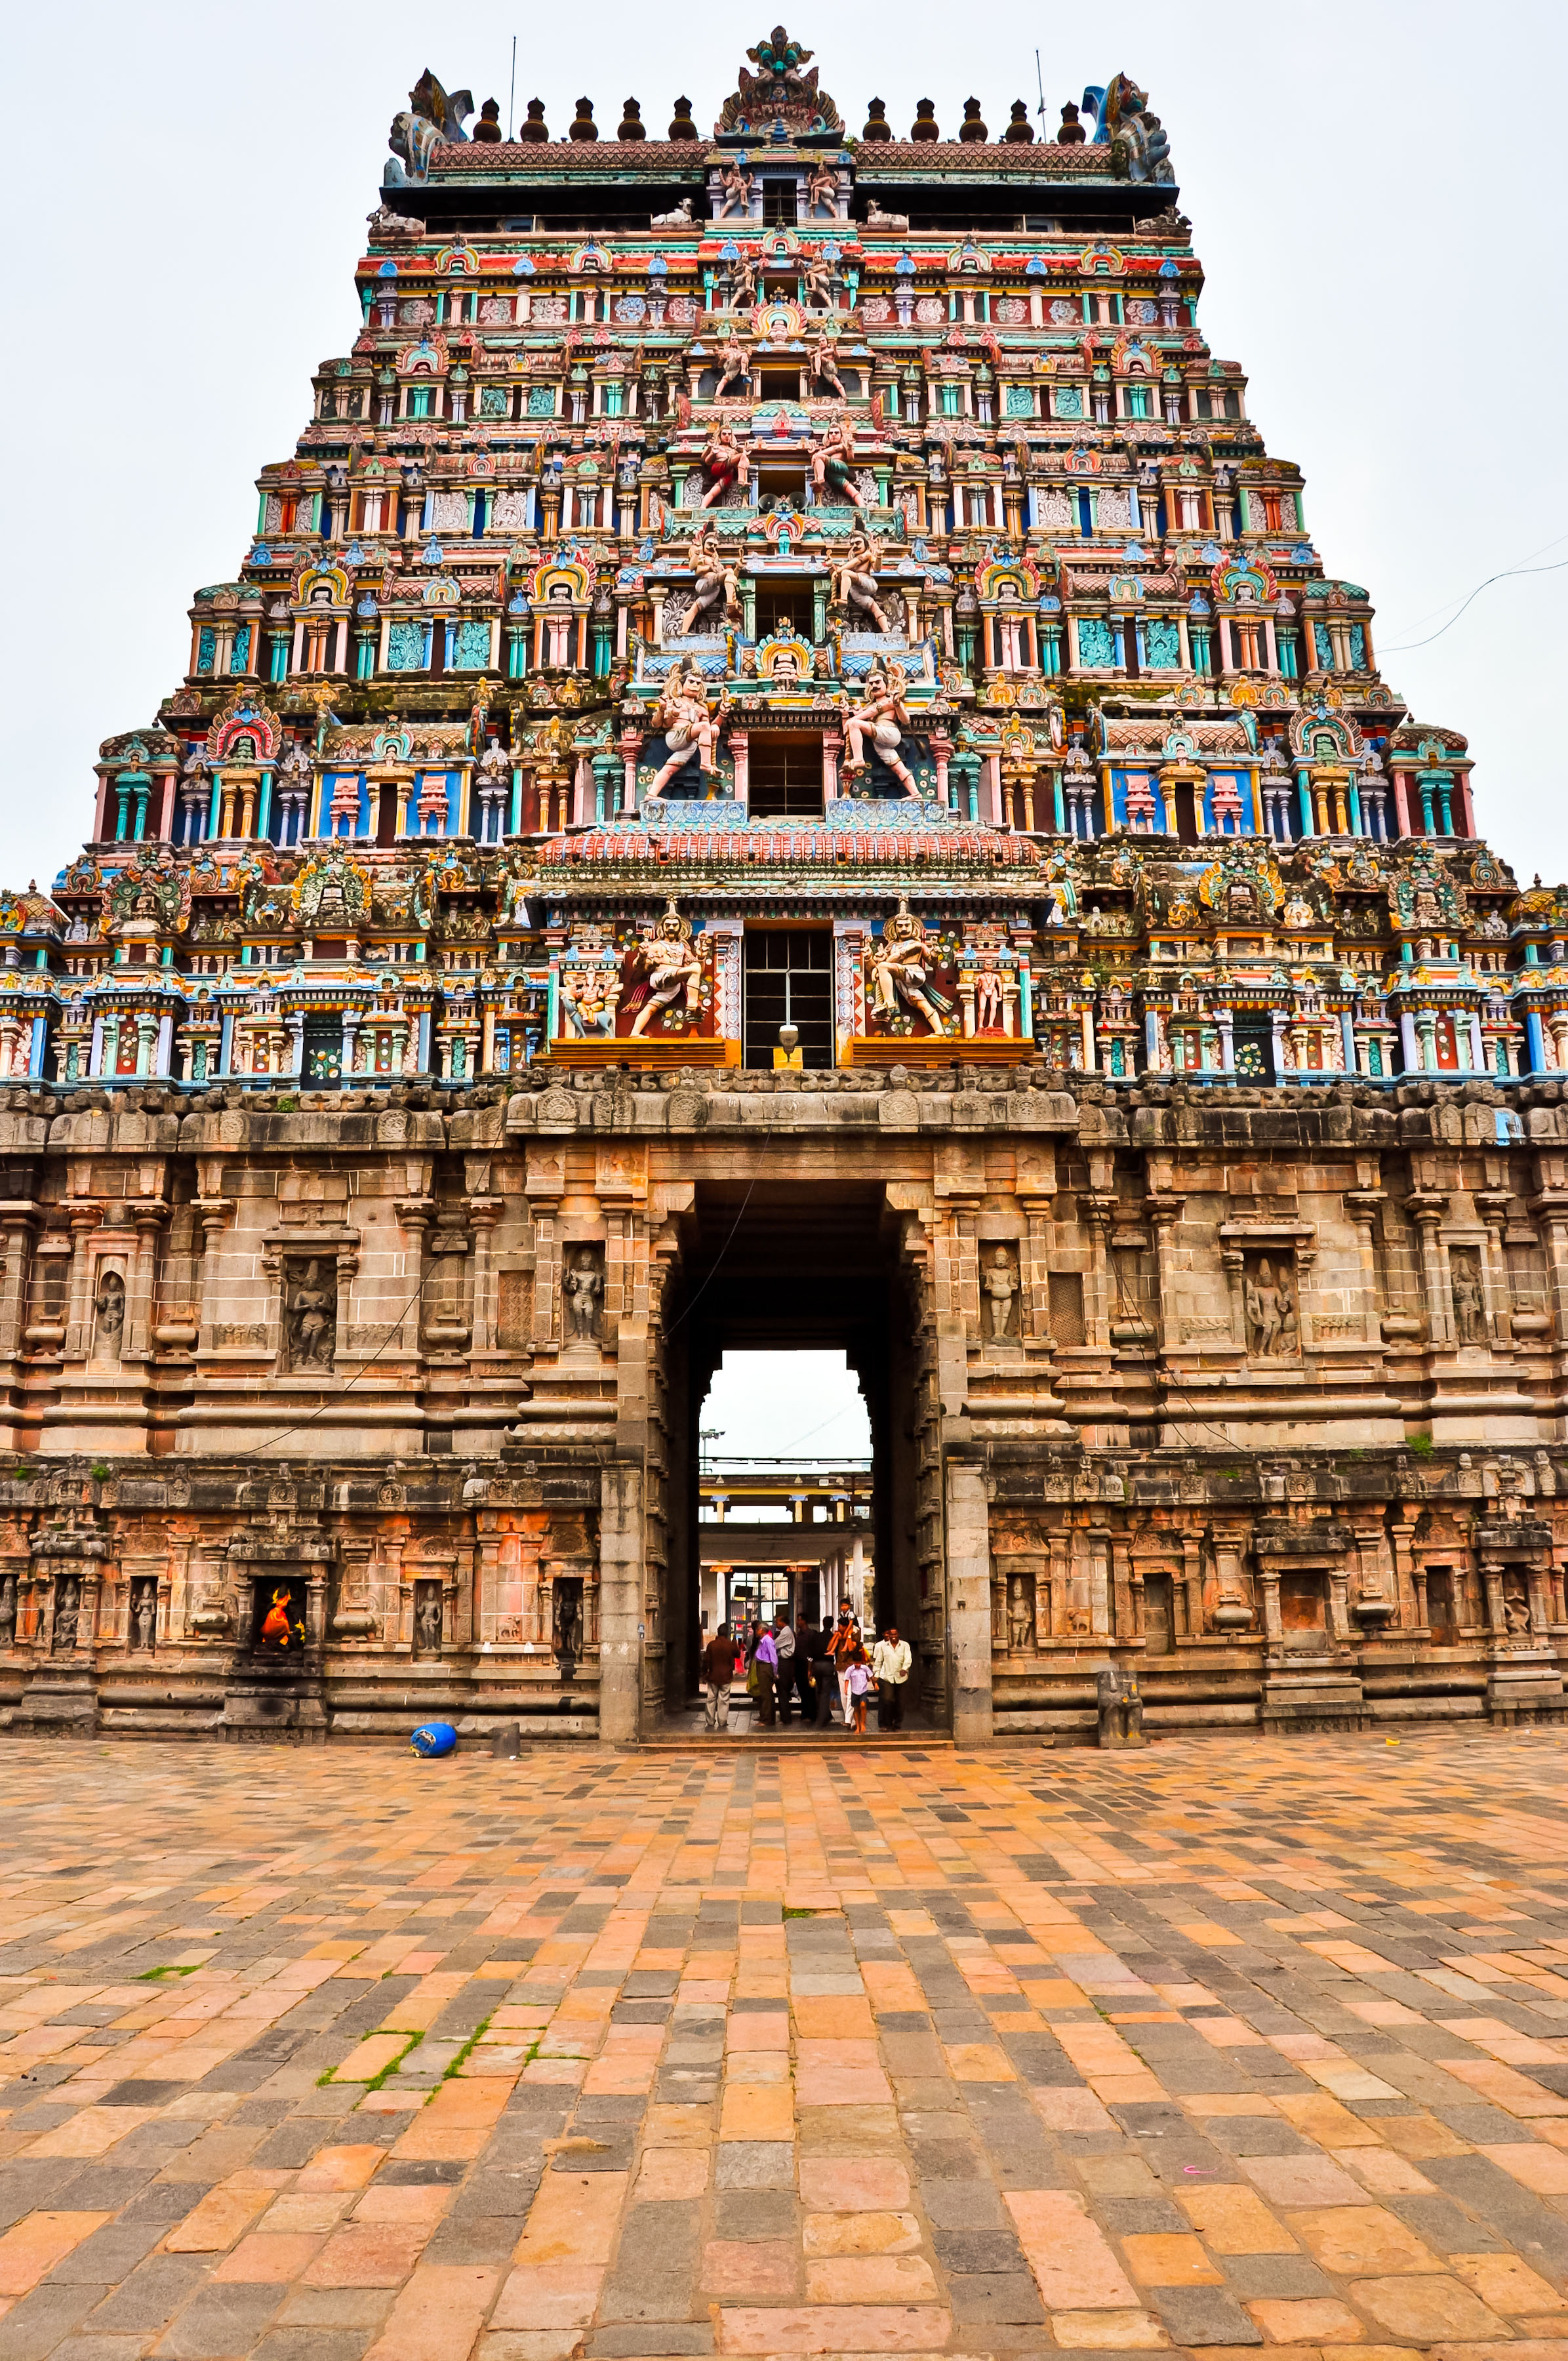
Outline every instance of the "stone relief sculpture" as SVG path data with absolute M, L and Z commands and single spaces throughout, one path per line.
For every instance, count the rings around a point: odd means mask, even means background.
M 94 1356 L 101 1360 L 118 1361 L 121 1356 L 126 1309 L 126 1290 L 124 1277 L 117 1271 L 111 1269 L 102 1272 L 94 1302 Z
M 328 1271 L 322 1260 L 313 1257 L 302 1266 L 296 1261 L 287 1266 L 284 1322 L 288 1367 L 293 1371 L 330 1371 L 334 1361 L 337 1297 L 335 1270 Z
M 53 1653 L 61 1653 L 74 1650 L 78 1642 L 78 1630 L 82 1594 L 80 1583 L 74 1576 L 67 1575 L 57 1579 L 52 1640 Z
M 587 1246 L 579 1248 L 563 1277 L 563 1290 L 570 1337 L 576 1342 L 595 1342 L 598 1336 L 604 1290 L 604 1280 L 596 1250 Z
M 1486 1305 L 1477 1249 L 1460 1246 L 1450 1248 L 1449 1260 L 1455 1334 L 1460 1345 L 1470 1347 L 1484 1345 L 1486 1340 Z
M 1255 1359 L 1297 1356 L 1299 1351 L 1299 1316 L 1289 1266 L 1283 1257 L 1251 1254 L 1244 1257 L 1243 1293 L 1247 1350 Z
M 986 1332 L 991 1341 L 997 1342 L 1007 1336 L 1013 1324 L 1015 1300 L 1018 1293 L 1018 1282 L 1014 1257 L 1005 1246 L 997 1246 L 982 1262 L 981 1284 L 986 1312 Z

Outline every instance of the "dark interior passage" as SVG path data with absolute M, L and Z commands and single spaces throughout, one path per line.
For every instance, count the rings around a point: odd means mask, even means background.
M 823 1185 L 759 1180 L 702 1184 L 682 1226 L 683 1255 L 667 1300 L 667 1427 L 670 1453 L 667 1512 L 666 1705 L 679 1712 L 696 1697 L 700 1644 L 698 1487 L 700 1411 L 721 1356 L 728 1351 L 841 1350 L 859 1381 L 871 1426 L 872 1548 L 879 1620 L 894 1620 L 911 1638 L 920 1627 L 916 1538 L 915 1340 L 907 1281 L 899 1263 L 897 1224 L 877 1183 Z

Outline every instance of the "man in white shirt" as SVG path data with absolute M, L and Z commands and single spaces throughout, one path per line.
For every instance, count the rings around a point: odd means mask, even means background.
M 890 1623 L 872 1651 L 872 1672 L 878 1684 L 878 1726 L 885 1731 L 902 1729 L 903 1692 L 910 1674 L 912 1659 L 909 1644 L 900 1639 L 896 1627 Z

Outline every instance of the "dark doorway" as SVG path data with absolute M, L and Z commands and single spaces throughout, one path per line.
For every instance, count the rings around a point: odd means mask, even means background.
M 1146 1575 L 1144 1586 L 1144 1630 L 1146 1656 L 1171 1654 L 1174 1647 L 1173 1595 L 1172 1577 L 1167 1573 Z
M 1453 1572 L 1448 1567 L 1436 1566 L 1429 1568 L 1427 1577 L 1428 1618 L 1434 1644 L 1451 1647 L 1458 1644 L 1460 1634 L 1460 1613 Z
M 682 1251 L 668 1297 L 664 1432 L 669 1435 L 664 1554 L 669 1571 L 664 1629 L 664 1686 L 667 1708 L 683 1713 L 696 1693 L 701 1630 L 700 1561 L 714 1527 L 699 1521 L 701 1452 L 726 1448 L 701 1432 L 714 1375 L 732 1354 L 842 1353 L 865 1404 L 872 1442 L 870 1532 L 876 1619 L 896 1621 L 916 1654 L 908 1704 L 916 1711 L 922 1683 L 920 1539 L 925 1492 L 919 1456 L 920 1340 L 901 1255 L 902 1231 L 879 1182 L 829 1183 L 749 1179 L 699 1184 L 692 1209 L 681 1221 Z M 764 1567 L 793 1572 L 795 1607 L 812 1604 L 802 1561 L 822 1558 L 822 1548 L 791 1547 L 784 1538 L 794 1523 L 787 1511 L 773 1538 L 725 1551 L 727 1584 L 759 1582 Z M 809 1455 L 817 1441 L 792 1406 L 779 1442 Z
M 1312 1572 L 1288 1572 L 1281 1575 L 1279 1587 L 1280 1611 L 1286 1646 L 1292 1651 L 1321 1650 L 1328 1644 L 1322 1577 Z
M 1174 786 L 1173 796 L 1177 834 L 1179 840 L 1188 843 L 1197 842 L 1202 835 L 1202 816 L 1198 791 L 1190 782 L 1179 781 Z
M 760 382 L 759 400 L 765 401 L 781 401 L 797 403 L 801 398 L 801 371 L 796 368 L 762 368 L 759 373 Z
M 808 819 L 823 818 L 822 751 L 820 737 L 767 732 L 751 734 L 748 760 L 748 807 L 751 816 Z
M 826 928 L 747 927 L 744 939 L 744 1056 L 747 1066 L 772 1068 L 781 1027 L 792 1023 L 797 1029 L 804 1067 L 821 1070 L 833 1066 L 831 965 L 833 939 Z

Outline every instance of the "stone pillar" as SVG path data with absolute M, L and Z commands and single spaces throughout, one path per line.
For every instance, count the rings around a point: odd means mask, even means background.
M 1434 1345 L 1445 1345 L 1453 1342 L 1453 1311 L 1444 1272 L 1444 1259 L 1437 1230 L 1449 1203 L 1446 1193 L 1433 1191 L 1416 1191 L 1405 1200 L 1405 1210 L 1420 1232 L 1421 1266 L 1431 1340 Z
M 946 1464 L 946 1499 L 948 1674 L 953 1740 L 963 1745 L 988 1742 L 992 1731 L 989 1512 L 983 1467 L 972 1460 L 950 1455 Z
M 639 1464 L 622 1460 L 601 1468 L 599 1567 L 600 1618 L 599 1743 L 609 1746 L 633 1746 L 641 1736 L 643 1646 L 643 1554 L 642 1470 Z

